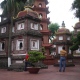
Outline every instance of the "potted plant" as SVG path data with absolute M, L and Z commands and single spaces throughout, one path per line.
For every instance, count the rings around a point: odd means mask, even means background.
M 41 67 L 38 65 L 39 61 L 43 60 L 44 58 L 45 60 L 45 57 L 42 52 L 38 51 L 30 51 L 28 52 L 29 56 L 29 57 L 28 61 L 32 64 L 30 65 L 32 66 L 28 67 L 27 68 L 30 74 L 31 73 L 38 73 L 38 71 L 39 71 Z

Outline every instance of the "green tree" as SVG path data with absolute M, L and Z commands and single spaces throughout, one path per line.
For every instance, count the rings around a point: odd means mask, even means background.
M 72 4 L 72 10 L 75 10 L 75 16 L 80 19 L 80 0 L 74 0 L 74 2 Z
M 73 44 L 70 48 L 72 51 L 77 50 L 79 48 L 80 42 L 80 31 L 75 38 L 73 36 L 72 40 Z
M 8 12 L 10 11 L 11 13 L 10 9 L 11 10 L 12 9 L 14 11 L 11 11 L 14 12 L 13 16 L 17 16 L 15 15 L 20 11 L 24 9 L 24 5 L 26 1 L 27 0 L 9 0 L 11 1 L 7 0 L 3 0 L 5 1 L 2 1 L 0 5 L 3 11 L 2 14 L 3 15 L 10 17 L 11 15 L 13 15 Z M 10 7 L 11 5 L 14 6 L 14 10 L 11 8 L 13 7 Z M 8 9 L 10 10 L 8 11 Z M 13 2 L 13 3 L 12 4 L 12 2 Z M 8 5 L 7 6 L 7 4 L 8 4 Z
M 52 41 L 55 35 L 55 33 L 59 28 L 60 26 L 56 23 L 52 23 L 48 25 L 50 26 L 48 27 L 51 32 L 51 36 L 50 34 L 49 38 L 52 43 Z

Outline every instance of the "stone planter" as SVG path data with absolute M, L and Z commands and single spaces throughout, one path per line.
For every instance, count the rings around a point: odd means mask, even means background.
M 40 68 L 41 67 L 27 67 L 27 69 L 29 72 L 29 73 L 33 74 L 37 74 L 39 72 Z

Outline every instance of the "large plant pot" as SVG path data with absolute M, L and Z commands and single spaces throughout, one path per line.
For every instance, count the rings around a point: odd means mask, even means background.
M 41 67 L 27 67 L 27 69 L 29 72 L 29 73 L 33 74 L 37 74 L 39 72 L 40 68 Z

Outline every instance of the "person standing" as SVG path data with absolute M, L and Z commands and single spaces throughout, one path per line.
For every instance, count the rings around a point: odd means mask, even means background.
M 28 61 L 29 57 L 28 53 L 27 52 L 24 60 L 25 62 L 25 67 L 24 71 L 27 71 L 27 67 L 29 63 Z
M 64 46 L 63 46 L 61 51 L 60 52 L 60 66 L 59 64 L 60 67 L 59 72 L 61 72 L 61 71 L 65 72 L 66 63 L 66 59 L 67 53 Z

